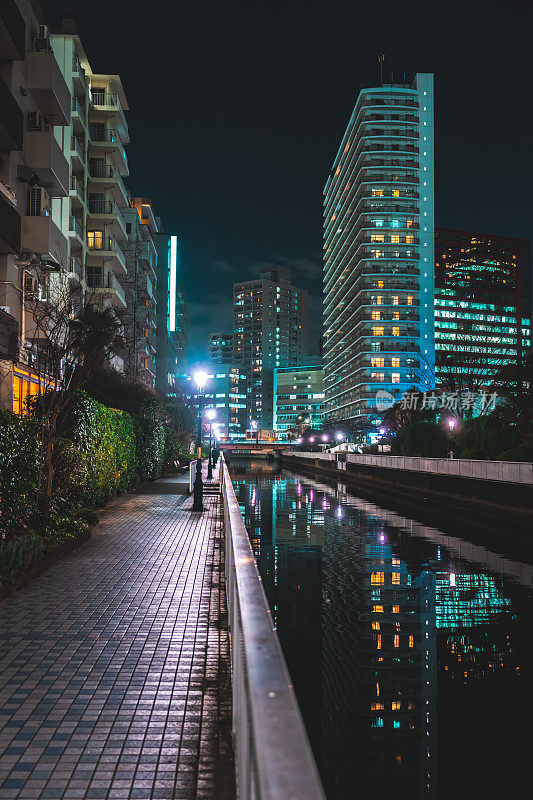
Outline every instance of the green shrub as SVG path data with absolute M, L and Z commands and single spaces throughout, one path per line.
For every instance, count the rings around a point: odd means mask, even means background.
M 442 428 L 434 422 L 428 421 L 417 421 L 409 424 L 402 428 L 393 441 L 393 453 L 399 455 L 421 457 L 445 457 L 450 449 L 450 442 Z
M 26 417 L 21 417 L 4 410 L 0 410 L 0 534 L 4 537 L 27 534 L 30 529 L 36 502 L 39 471 L 40 441 L 40 427 L 36 422 Z

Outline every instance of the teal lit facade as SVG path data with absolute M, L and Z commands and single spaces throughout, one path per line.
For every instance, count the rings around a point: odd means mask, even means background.
M 157 340 L 156 389 L 162 395 L 174 395 L 180 392 L 179 385 L 181 377 L 186 373 L 188 357 L 188 309 L 179 276 L 181 268 L 179 238 L 175 235 L 160 234 L 155 237 L 158 256 L 157 261 L 158 269 L 157 292 Z
M 433 75 L 419 72 L 410 84 L 396 84 L 364 89 L 360 93 L 326 184 L 324 200 L 324 352 L 326 419 L 343 420 L 374 412 L 377 393 L 384 391 L 396 399 L 414 385 L 424 391 L 434 388 L 434 136 Z
M 297 432 L 307 428 L 320 429 L 324 422 L 324 371 L 320 365 L 310 365 L 287 368 L 279 368 L 274 371 L 274 429 L 278 438 L 283 439 L 295 436 Z

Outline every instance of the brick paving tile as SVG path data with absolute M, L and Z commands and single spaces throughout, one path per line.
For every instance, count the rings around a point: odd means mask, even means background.
M 73 800 L 78 798 L 140 800 L 231 800 L 235 795 L 230 726 L 231 702 L 228 637 L 223 574 L 223 540 L 218 497 L 206 497 L 204 514 L 191 513 L 192 499 L 186 493 L 184 478 L 159 480 L 142 492 L 117 499 L 105 509 L 90 541 L 53 566 L 28 586 L 0 602 L 0 799 Z

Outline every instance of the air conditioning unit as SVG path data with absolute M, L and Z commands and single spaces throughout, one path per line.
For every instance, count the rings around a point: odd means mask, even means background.
M 50 207 L 51 207 L 49 195 L 44 188 L 37 186 L 32 186 L 29 191 L 28 196 L 28 216 L 48 216 L 50 213 Z
M 39 25 L 37 31 L 37 35 L 34 41 L 34 48 L 36 52 L 44 52 L 51 51 L 50 38 L 49 28 L 45 25 Z

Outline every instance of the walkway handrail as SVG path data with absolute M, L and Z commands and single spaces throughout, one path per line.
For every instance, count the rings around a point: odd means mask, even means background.
M 239 800 L 326 800 L 303 723 L 294 691 L 255 561 L 251 545 L 225 462 L 221 456 L 221 486 L 226 544 L 226 574 L 231 650 L 233 701 L 233 727 Z
M 533 463 L 529 462 L 496 461 L 486 460 L 412 457 L 381 455 L 360 455 L 347 452 L 344 456 L 347 463 L 351 463 L 375 467 L 388 468 L 431 473 L 443 475 L 511 483 L 533 484 Z M 286 456 L 329 461 L 335 461 L 335 454 L 314 452 L 291 451 L 287 450 L 281 454 Z

